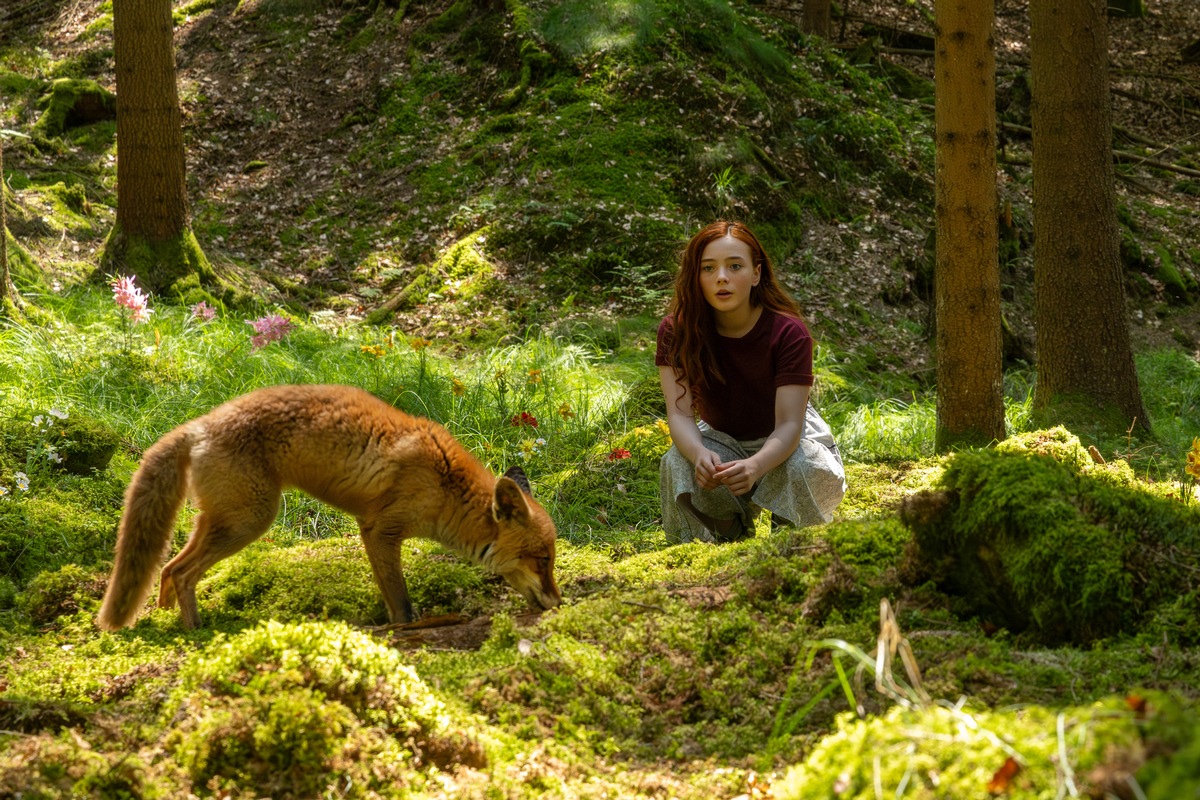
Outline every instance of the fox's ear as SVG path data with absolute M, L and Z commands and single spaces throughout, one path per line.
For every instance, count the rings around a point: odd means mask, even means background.
M 514 465 L 505 472 L 503 476 L 512 480 L 528 495 L 532 496 L 532 490 L 528 479 L 522 468 L 518 465 Z
M 495 487 L 492 508 L 494 519 L 498 522 L 507 520 L 518 521 L 526 519 L 530 516 L 529 506 L 524 492 L 515 480 L 507 475 L 498 478 Z M 525 479 L 522 471 L 521 478 Z

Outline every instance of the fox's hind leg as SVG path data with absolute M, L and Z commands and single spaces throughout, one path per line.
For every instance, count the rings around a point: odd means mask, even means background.
M 217 562 L 239 551 L 265 533 L 276 517 L 279 505 L 279 494 L 277 489 L 273 496 L 263 496 L 240 503 L 223 500 L 220 508 L 206 508 L 204 498 L 197 498 L 202 507 L 186 546 L 162 569 L 158 607 L 169 607 L 178 601 L 182 625 L 190 630 L 200 623 L 195 589 L 202 575 Z
M 384 600 L 391 623 L 406 623 L 413 620 L 414 615 L 401 565 L 401 546 L 404 537 L 392 531 L 383 531 L 359 520 L 361 537 L 365 547 L 375 580 Z

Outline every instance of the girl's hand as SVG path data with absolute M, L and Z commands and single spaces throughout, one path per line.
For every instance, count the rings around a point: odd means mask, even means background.
M 720 458 L 715 452 L 703 448 L 697 458 L 695 466 L 696 479 L 701 488 L 708 490 L 716 489 L 722 483 L 716 475 L 722 464 Z
M 728 487 L 735 496 L 745 495 L 751 491 L 760 476 L 756 463 L 750 459 L 733 461 L 716 467 L 715 477 L 718 482 Z

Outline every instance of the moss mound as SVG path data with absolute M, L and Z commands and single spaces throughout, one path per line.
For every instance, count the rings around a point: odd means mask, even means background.
M 1171 758 L 1154 762 L 1132 775 L 1152 751 L 1179 732 L 1162 730 L 1176 722 L 1178 699 L 1158 697 L 1151 704 L 1132 696 L 1061 710 L 1029 705 L 1016 713 L 968 710 L 957 706 L 936 706 L 921 710 L 896 707 L 883 716 L 859 720 L 848 714 L 839 717 L 837 732 L 822 740 L 804 763 L 795 767 L 773 786 L 774 797 L 783 800 L 818 797 L 836 797 L 851 800 L 893 795 L 915 798 L 960 798 L 1001 796 L 1018 800 L 1059 796 L 1120 796 L 1165 797 L 1178 795 L 1152 793 L 1145 782 L 1146 793 L 1130 794 L 1130 787 L 1138 781 L 1157 782 L 1171 770 Z M 1196 736 L 1195 726 L 1187 726 L 1188 738 Z
M 220 638 L 183 666 L 172 709 L 175 721 L 167 739 L 170 748 L 196 784 L 214 790 L 250 786 L 271 797 L 370 796 L 395 797 L 425 786 L 432 767 L 460 764 L 481 768 L 487 762 L 481 747 L 453 727 L 444 707 L 409 665 L 402 663 L 397 652 L 342 624 L 310 623 L 291 625 L 269 622 L 230 638 Z
M 1123 484 L 1126 467 L 1080 468 L 1079 461 L 1013 452 L 966 452 L 952 458 L 937 488 L 908 496 L 901 507 L 901 518 L 915 533 L 907 566 L 916 580 L 930 579 L 960 599 L 963 611 L 1015 632 L 1026 632 L 1045 643 L 1085 643 L 1117 634 L 1141 631 L 1160 611 L 1178 616 L 1180 603 L 1195 609 L 1200 585 L 1200 510 Z M 1176 633 L 1186 641 L 1197 641 L 1200 629 L 1195 624 Z
M 286 622 L 299 622 L 311 619 L 338 619 L 359 624 L 386 621 L 386 614 L 380 594 L 374 583 L 364 549 L 357 538 L 334 538 L 287 547 L 261 545 L 252 547 L 237 557 L 221 561 L 211 570 L 212 601 L 221 612 L 237 614 L 253 622 L 268 618 Z

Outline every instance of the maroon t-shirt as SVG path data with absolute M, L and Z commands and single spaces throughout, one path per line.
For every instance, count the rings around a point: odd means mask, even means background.
M 740 440 L 751 440 L 766 437 L 775 429 L 775 389 L 787 385 L 813 385 L 813 341 L 802 320 L 765 310 L 748 334 L 738 339 L 717 335 L 715 359 L 725 381 L 706 388 L 698 401 L 700 418 L 716 429 Z M 673 337 L 673 316 L 668 314 L 659 325 L 655 366 L 676 366 L 668 362 L 668 350 Z

